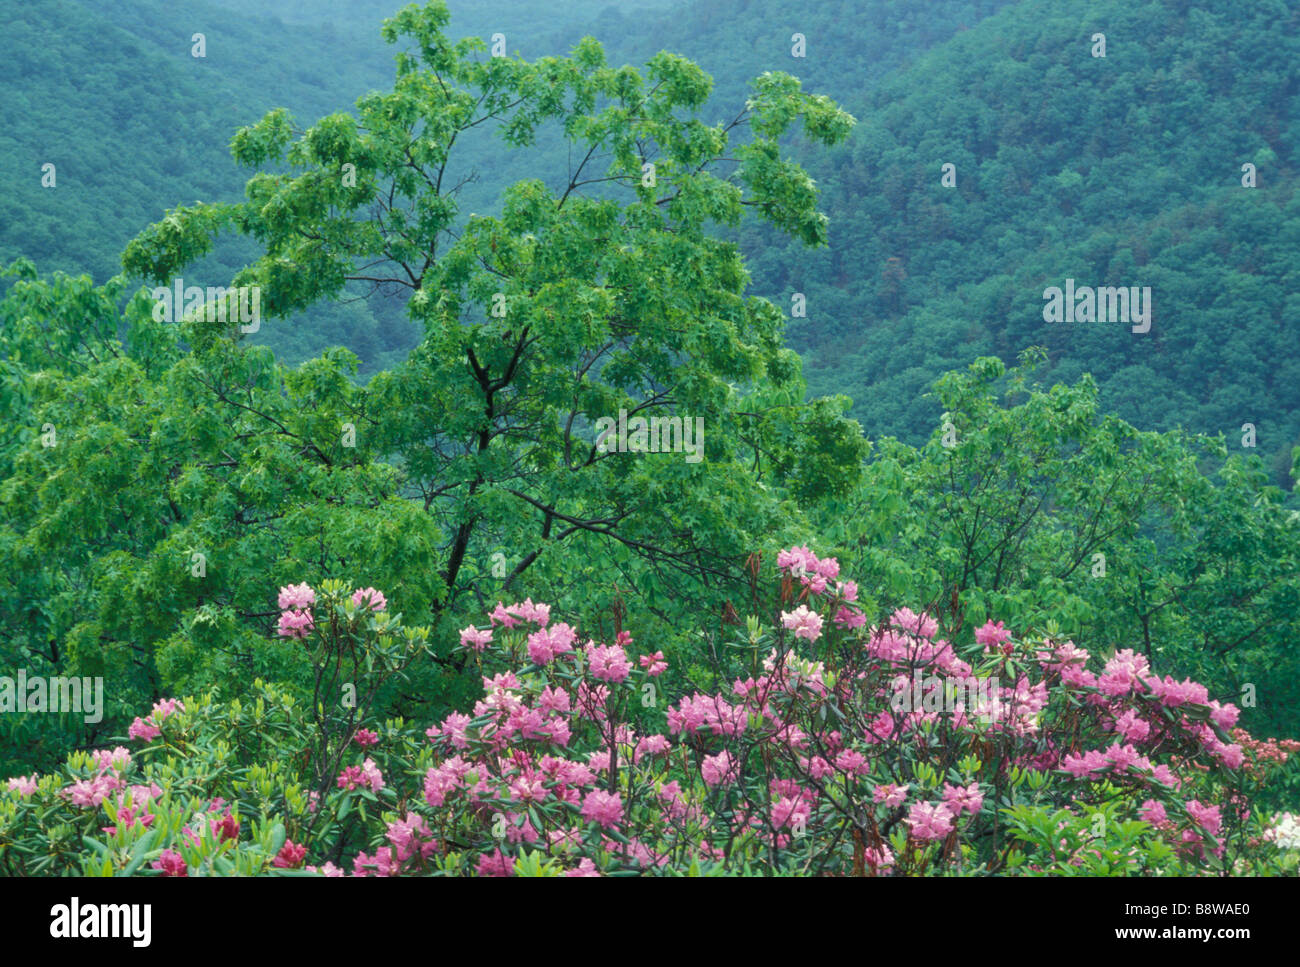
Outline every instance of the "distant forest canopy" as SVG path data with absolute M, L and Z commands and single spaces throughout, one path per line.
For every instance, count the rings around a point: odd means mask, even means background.
M 928 389 L 937 376 L 990 353 L 1009 363 L 1030 344 L 1049 348 L 1049 376 L 1069 383 L 1089 371 L 1099 384 L 1103 408 L 1145 429 L 1222 433 L 1238 447 L 1249 423 L 1274 482 L 1288 487 L 1292 447 L 1300 442 L 1300 257 L 1300 203 L 1295 193 L 1300 122 L 1300 9 L 1284 0 L 1203 9 L 1189 0 L 880 0 L 825 0 L 793 7 L 777 0 L 718 0 L 677 4 L 491 0 L 451 5 L 453 36 L 503 34 L 508 51 L 530 57 L 565 53 L 586 33 L 603 43 L 610 63 L 641 63 L 662 48 L 697 61 L 714 79 L 711 113 L 742 109 L 747 81 L 765 70 L 787 70 L 860 120 L 847 143 L 829 152 L 806 151 L 796 135 L 789 146 L 816 179 L 832 221 L 829 248 L 810 253 L 757 224 L 735 232 L 749 263 L 753 291 L 783 306 L 813 394 L 846 393 L 868 436 L 920 442 L 942 415 Z M 398 1 L 221 0 L 179 8 L 162 0 L 17 5 L 7 15 L 0 87 L 13 112 L 0 141 L 0 163 L 19 176 L 0 197 L 0 261 L 27 254 L 41 270 L 87 271 L 100 283 L 119 270 L 123 244 L 174 204 L 238 199 L 245 177 L 226 149 L 235 130 L 284 105 L 304 128 L 329 112 L 353 111 L 357 93 L 391 83 L 392 52 L 379 37 L 379 22 L 402 6 Z M 400 303 L 360 289 L 251 336 L 291 363 L 311 358 L 332 344 L 358 353 L 363 379 L 401 359 L 419 340 Z M 1150 286 L 1154 319 L 1144 335 L 1116 322 L 1044 323 L 1043 291 L 1069 279 L 1081 286 Z M 522 176 L 562 177 L 565 142 L 553 136 L 524 153 L 484 139 L 465 199 L 479 211 L 498 211 L 501 191 Z M 235 237 L 194 270 L 199 284 L 222 284 L 255 254 L 251 243 Z M 41 187 L 41 164 L 57 165 L 57 189 Z M 206 35 L 206 57 L 191 57 L 190 37 Z M 1256 188 L 1242 187 L 1244 164 L 1254 165 Z M 1096 33 L 1105 33 L 1105 57 L 1096 57 Z

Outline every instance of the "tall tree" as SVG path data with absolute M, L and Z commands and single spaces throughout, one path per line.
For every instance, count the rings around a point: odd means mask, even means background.
M 42 447 L 33 428 L 0 457 L 15 473 L 5 485 L 0 600 L 7 627 L 26 628 L 5 647 L 56 669 L 111 671 L 124 708 L 139 694 L 216 685 L 237 691 L 256 674 L 293 683 L 301 671 L 291 643 L 269 641 L 276 612 L 268 587 L 334 576 L 382 588 L 413 621 L 433 620 L 441 650 L 430 681 L 406 698 L 450 703 L 462 661 L 446 658 L 449 632 L 498 598 L 542 593 L 593 617 L 633 593 L 659 613 L 718 607 L 737 588 L 746 554 L 804 529 L 794 497 L 848 492 L 867 448 L 842 399 L 806 401 L 798 357 L 782 346 L 783 313 L 746 292 L 748 277 L 737 248 L 712 236 L 711 225 L 737 223 L 747 210 L 814 246 L 827 237 L 814 183 L 779 147 L 797 122 L 806 136 L 827 145 L 844 137 L 853 119 L 785 74 L 764 74 L 732 122 L 710 126 L 693 117 L 710 92 L 709 78 L 687 60 L 663 52 L 642 72 L 606 66 L 600 46 L 588 38 L 567 58 L 481 57 L 481 40 L 448 41 L 443 4 L 407 8 L 383 28 L 389 41 L 409 40 L 392 92 L 361 97 L 357 116 L 334 114 L 299 132 L 282 110 L 236 133 L 232 153 L 243 163 L 271 168 L 250 178 L 246 201 L 178 207 L 128 245 L 122 261 L 129 275 L 168 287 L 229 228 L 253 237 L 266 251 L 230 283 L 258 287 L 263 327 L 363 281 L 401 296 L 425 335 L 406 361 L 358 386 L 353 355 L 336 349 L 291 370 L 242 337 L 240 321 L 207 305 L 172 326 L 142 290 L 121 310 L 123 278 L 97 290 L 88 279 L 39 281 L 26 263 L 7 302 L 0 354 L 19 365 L 6 379 L 27 427 L 58 426 L 58 446 Z M 552 182 L 529 180 L 507 189 L 497 215 L 462 214 L 457 193 L 474 173 L 458 166 L 458 149 L 493 126 L 518 149 L 557 133 L 571 142 L 573 163 Z M 639 453 L 597 444 L 597 421 L 674 420 L 676 452 Z M 29 624 L 35 591 L 49 600 Z

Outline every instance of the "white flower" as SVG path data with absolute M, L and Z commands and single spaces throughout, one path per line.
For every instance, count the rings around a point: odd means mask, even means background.
M 1273 824 L 1264 834 L 1264 839 L 1273 841 L 1280 849 L 1300 849 L 1300 817 L 1290 813 L 1279 813 L 1274 817 Z

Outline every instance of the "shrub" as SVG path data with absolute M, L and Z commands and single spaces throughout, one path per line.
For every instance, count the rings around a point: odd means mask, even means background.
M 12 874 L 636 875 L 1267 874 L 1293 872 L 1297 865 L 1294 817 L 1267 817 L 1250 805 L 1300 743 L 1257 742 L 1236 727 L 1237 708 L 1211 700 L 1202 685 L 1155 674 L 1144 656 L 1122 649 L 1090 669 L 1091 656 L 1069 642 L 1022 638 L 990 620 L 963 643 L 946 640 L 933 618 L 903 608 L 871 628 L 836 561 L 797 547 L 778 555 L 779 584 L 768 625 L 751 616 L 730 642 L 736 679 L 727 693 L 661 696 L 664 656 L 619 632 L 613 642 L 588 641 L 541 603 L 498 604 L 484 625 L 464 628 L 459 641 L 483 674 L 482 699 L 428 727 L 366 720 L 377 688 L 427 652 L 427 632 L 405 627 L 373 587 L 348 594 L 338 582 L 282 588 L 280 635 L 299 640 L 316 674 L 316 700 L 306 709 L 276 686 L 258 681 L 252 703 L 202 696 L 160 702 L 129 731 L 142 748 L 75 753 L 61 774 L 12 779 L 0 800 L 0 871 Z

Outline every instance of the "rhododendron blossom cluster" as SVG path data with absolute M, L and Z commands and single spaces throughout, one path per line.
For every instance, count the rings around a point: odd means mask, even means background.
M 325 875 L 589 875 L 702 871 L 859 875 L 978 874 L 1081 870 L 1119 874 L 1219 870 L 1229 844 L 1270 871 L 1296 862 L 1296 820 L 1288 813 L 1262 824 L 1249 809 L 1249 793 L 1286 766 L 1294 744 L 1257 742 L 1237 727 L 1238 710 L 1190 680 L 1154 671 L 1147 656 L 1122 648 L 1101 663 L 1070 641 L 1022 639 L 999 620 L 947 637 L 933 616 L 901 607 L 871 627 L 837 561 L 797 546 L 777 555 L 778 593 L 767 616 L 736 630 L 726 686 L 712 693 L 681 685 L 666 647 L 640 647 L 626 630 L 605 641 L 543 603 L 496 604 L 483 625 L 462 628 L 454 645 L 480 674 L 482 695 L 430 725 L 367 721 L 364 713 L 338 713 L 312 738 L 295 706 L 270 690 L 257 709 L 224 709 L 210 699 L 164 700 L 130 728 L 140 752 L 120 747 L 69 760 L 73 775 L 58 785 L 36 775 L 10 779 L 4 794 L 20 806 L 56 797 L 75 813 L 98 814 L 111 851 L 152 835 L 135 869 L 162 876 L 192 876 L 197 868 Z M 382 591 L 326 584 L 323 596 L 304 582 L 281 588 L 279 635 L 303 640 L 327 660 L 361 646 L 400 658 L 419 636 L 402 627 Z M 264 770 L 199 800 L 154 757 L 159 737 L 183 756 L 219 735 L 279 754 L 276 773 Z M 1087 832 L 1104 813 L 1115 841 Z M 254 729 L 227 724 L 262 715 Z
M 162 723 L 176 711 L 183 711 L 183 705 L 179 700 L 169 699 L 164 699 L 155 703 L 152 714 L 146 718 L 137 717 L 129 728 L 128 737 L 148 741 L 159 738 L 162 734 Z

